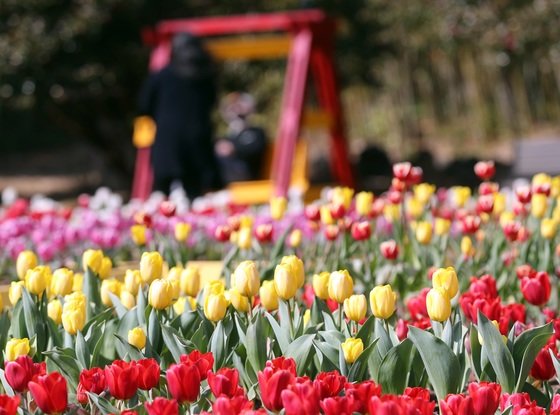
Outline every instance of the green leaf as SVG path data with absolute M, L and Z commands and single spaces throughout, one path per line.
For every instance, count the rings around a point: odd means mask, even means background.
M 369 317 L 359 329 L 355 337 L 358 338 L 362 339 L 363 344 L 367 347 L 370 343 L 370 341 L 371 335 L 374 329 L 376 319 L 373 315 Z
M 124 339 L 128 339 L 128 332 L 139 325 L 136 311 L 134 309 L 128 311 L 124 316 L 118 323 L 117 327 L 116 332 L 120 337 Z M 127 353 L 128 349 L 119 342 L 116 342 L 115 345 L 117 353 L 123 359 Z M 98 349 L 97 343 L 95 349 Z M 97 350 L 100 352 L 101 349 Z
M 560 362 L 552 350 L 549 350 L 555 370 L 556 374 L 557 381 L 560 381 Z
M 545 324 L 547 325 L 527 330 L 517 337 L 513 345 L 513 358 L 515 365 L 517 380 L 515 392 L 520 392 L 525 382 L 536 357 L 540 351 L 547 343 L 553 333 L 552 323 Z
M 267 338 L 265 337 L 261 314 L 258 314 L 254 323 L 250 324 L 247 330 L 246 337 L 250 340 L 245 343 L 247 351 L 247 356 L 256 373 L 257 372 L 263 369 L 267 358 L 267 349 L 266 344 Z
M 98 367 L 102 366 L 101 352 L 104 342 L 104 336 L 105 322 L 102 322 L 99 328 L 101 335 L 97 339 L 94 345 L 93 349 L 93 353 L 91 357 L 91 367 Z M 125 352 L 120 356 L 123 357 L 127 353 Z M 118 347 L 117 350 L 118 352 Z
M 5 377 L 5 373 L 3 369 L 0 369 L 0 381 L 6 394 L 9 396 L 15 396 L 15 393 L 12 388 L 7 381 Z
M 144 358 L 145 356 L 135 347 L 128 343 L 128 340 L 116 333 L 114 333 L 114 335 L 117 339 L 119 344 L 124 348 L 125 352 L 122 358 L 128 357 L 131 360 L 139 360 Z
M 77 384 L 80 371 L 79 366 L 72 349 L 65 349 L 55 348 L 54 350 L 42 352 L 58 369 L 61 373 L 68 381 L 71 386 L 74 390 L 77 388 Z
M 413 356 L 412 352 L 413 344 L 409 339 L 405 339 L 399 344 L 391 349 L 385 356 L 380 366 L 378 378 L 380 383 L 382 386 L 384 393 L 397 394 L 402 394 L 408 384 L 408 376 L 412 362 Z
M 288 226 L 278 239 L 275 244 L 275 245 L 271 251 L 271 255 L 270 256 L 271 262 L 277 262 L 276 260 L 280 257 L 282 253 L 285 246 L 285 243 L 286 239 L 292 228 L 292 226 Z
M 111 299 L 114 308 L 116 312 L 119 319 L 121 318 L 127 313 L 128 309 L 124 306 L 120 300 L 120 298 L 111 292 L 109 292 L 109 295 Z
M 91 402 L 105 415 L 114 414 L 119 413 L 119 410 L 112 405 L 108 400 L 98 395 L 93 394 L 89 392 L 86 392 Z
M 29 338 L 35 337 L 37 333 L 36 331 L 38 310 L 36 305 L 32 298 L 27 289 L 22 289 L 22 299 L 23 309 L 25 316 L 25 322 L 27 334 Z
M 226 353 L 226 348 L 224 327 L 221 320 L 217 324 L 215 329 L 210 340 L 210 350 L 213 355 L 215 360 L 214 365 L 214 371 L 221 367 Z
M 480 343 L 478 337 L 478 332 L 475 325 L 471 324 L 470 327 L 470 337 L 471 355 L 472 365 L 478 380 L 481 381 L 482 376 L 481 357 L 482 352 Z
M 479 309 L 478 316 L 478 329 L 483 340 L 483 347 L 487 352 L 487 356 L 496 374 L 497 381 L 501 385 L 504 392 L 511 393 L 515 390 L 515 368 L 513 358 L 509 350 L 504 343 L 502 336 L 496 328 Z
M 287 348 L 286 352 L 284 353 L 285 357 L 292 357 L 295 361 L 298 374 L 303 374 L 307 368 L 307 366 L 310 361 L 312 356 L 312 352 L 313 340 L 317 337 L 313 334 L 308 334 L 300 337 L 294 340 Z
M 161 325 L 162 333 L 163 340 L 166 346 L 171 353 L 176 363 L 179 363 L 181 355 L 186 354 L 186 348 L 178 341 L 179 335 L 174 329 L 166 325 Z
M 77 359 L 80 364 L 82 369 L 88 369 L 90 365 L 90 352 L 86 342 L 83 335 L 81 331 L 78 331 L 76 335 L 75 349 Z
M 146 298 L 144 290 L 141 287 L 138 291 L 137 298 L 137 302 L 136 307 L 135 307 L 139 324 L 140 325 L 144 325 L 146 324 L 146 320 L 145 315 L 147 305 L 146 304 Z
M 323 356 L 333 364 L 336 369 L 339 363 L 339 351 L 338 353 L 340 342 L 336 342 L 337 346 L 327 342 L 318 341 L 314 341 L 314 346 L 319 354 Z
M 283 355 L 288 348 L 289 344 L 289 339 L 276 320 L 272 315 L 267 312 L 265 315 L 274 333 L 277 342 Z
M 101 303 L 100 291 L 99 286 L 99 281 L 95 273 L 88 267 L 84 274 L 83 287 L 83 291 L 87 299 L 87 308 L 86 306 L 87 319 L 88 321 L 96 315 L 97 308 Z
M 460 366 L 457 358 L 450 348 L 444 342 L 428 332 L 409 325 L 409 330 L 408 337 L 415 345 L 421 357 L 427 372 L 428 376 L 438 400 L 442 400 L 450 393 L 458 393 L 459 382 Z
M 154 357 L 160 351 L 161 327 L 160 322 L 156 310 L 152 308 L 149 317 L 148 321 L 147 334 L 147 341 L 145 349 L 146 355 L 150 357 Z

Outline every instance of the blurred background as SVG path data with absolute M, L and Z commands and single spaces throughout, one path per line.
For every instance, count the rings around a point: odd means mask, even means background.
M 556 0 L 425 1 L 363 0 L 269 1 L 243 0 L 3 0 L 0 10 L 0 189 L 13 185 L 23 196 L 38 192 L 63 198 L 106 185 L 126 195 L 130 190 L 135 154 L 131 141 L 133 119 L 137 114 L 138 91 L 148 72 L 149 48 L 142 44 L 141 29 L 165 19 L 293 10 L 309 7 L 321 8 L 338 21 L 336 60 L 353 163 L 359 176 L 367 174 L 368 163 L 409 159 L 424 167 L 426 181 L 461 184 L 475 179 L 471 167 L 477 159 L 496 159 L 505 175 L 515 166 L 520 142 L 543 140 L 554 146 L 560 134 L 560 2 Z M 229 61 L 219 64 L 219 94 L 241 90 L 250 92 L 256 100 L 257 112 L 253 121 L 265 129 L 270 140 L 275 135 L 286 61 L 280 60 L 263 62 Z M 327 177 L 320 159 L 312 166 L 312 176 Z M 226 127 L 216 114 L 218 136 Z

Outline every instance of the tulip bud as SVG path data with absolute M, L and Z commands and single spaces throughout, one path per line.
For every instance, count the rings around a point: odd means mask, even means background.
M 247 228 L 247 229 L 251 229 L 253 225 L 254 219 L 251 215 L 243 215 L 239 216 L 239 225 L 240 229 Z
M 370 293 L 370 306 L 372 310 L 373 315 L 377 318 L 382 319 L 387 319 L 392 316 L 395 311 L 396 307 L 396 295 L 389 284 L 386 285 L 374 287 Z
M 55 323 L 57 325 L 61 324 L 62 320 L 62 305 L 60 300 L 56 299 L 54 299 L 48 303 L 47 310 L 48 317 L 52 319 Z
M 339 270 L 341 271 L 336 271 L 330 274 L 329 279 L 328 286 L 328 290 L 329 298 L 335 301 L 341 305 L 344 301 L 344 300 L 351 296 L 353 291 L 353 280 L 348 271 L 346 270 Z
M 50 278 L 50 271 L 49 267 L 45 266 L 39 266 L 28 270 L 25 279 L 25 284 L 26 288 L 31 294 L 40 295 L 43 293 L 48 285 Z
M 502 193 L 495 193 L 494 196 L 494 207 L 492 212 L 496 215 L 500 215 L 505 211 L 506 205 L 506 198 L 504 194 Z
M 133 308 L 136 304 L 136 298 L 133 294 L 126 290 L 121 290 L 119 299 L 123 306 L 129 310 Z
M 399 253 L 399 248 L 397 244 L 394 240 L 387 240 L 389 241 L 385 241 L 380 244 L 380 250 L 383 257 L 389 260 L 393 260 L 397 258 Z
M 229 299 L 235 310 L 239 312 L 246 313 L 250 311 L 250 306 L 248 297 L 243 296 L 235 287 L 229 290 Z
M 183 294 L 193 297 L 195 297 L 198 295 L 200 288 L 200 277 L 199 268 L 192 266 L 188 266 L 186 269 L 182 270 L 180 277 L 180 289 Z
M 454 204 L 458 207 L 463 207 L 467 201 L 471 196 L 471 190 L 469 187 L 463 186 L 456 186 L 451 189 L 452 191 L 452 196 Z
M 287 208 L 287 199 L 284 197 L 278 196 L 280 197 L 273 197 L 270 201 L 270 211 L 272 219 L 277 220 L 278 220 L 282 219 L 284 215 Z
M 17 274 L 20 280 L 23 280 L 28 270 L 36 267 L 38 262 L 37 257 L 32 251 L 27 250 L 20 252 L 17 258 L 16 265 Z
M 162 310 L 168 307 L 172 304 L 173 300 L 173 288 L 171 283 L 169 280 L 157 279 L 151 283 L 149 290 L 148 297 L 148 301 L 151 306 L 156 309 Z
M 274 279 L 275 289 L 279 297 L 285 300 L 289 300 L 290 298 L 294 297 L 297 291 L 298 287 L 296 277 L 291 267 L 288 264 L 282 263 L 277 265 L 274 272 Z
M 174 230 L 174 234 L 175 238 L 178 242 L 182 242 L 186 241 L 190 233 L 191 229 L 191 225 L 188 223 L 183 222 L 179 222 L 175 224 Z
M 79 273 L 75 273 L 73 279 L 72 292 L 82 291 L 83 285 L 83 274 Z
M 431 223 L 424 221 L 422 221 L 417 224 L 415 235 L 416 233 L 416 238 L 418 242 L 424 245 L 425 245 L 429 244 L 432 238 L 432 227 Z
M 537 194 L 534 194 L 531 201 L 531 214 L 535 217 L 539 219 L 543 218 L 546 212 L 547 208 L 547 204 L 548 200 L 546 195 L 541 193 Z
M 207 319 L 214 322 L 221 320 L 224 318 L 229 304 L 224 294 L 209 294 L 206 298 L 204 304 L 204 313 Z
M 435 219 L 435 223 L 434 230 L 436 235 L 441 236 L 445 235 L 449 232 L 451 224 L 451 221 L 447 219 L 439 217 Z
M 128 331 L 128 343 L 133 346 L 140 350 L 141 350 L 145 347 L 146 343 L 146 335 L 144 331 L 141 327 L 136 327 L 131 330 Z
M 367 301 L 365 295 L 361 294 L 359 295 L 353 295 L 348 298 L 344 300 L 344 310 L 345 314 L 348 319 L 353 321 L 358 322 L 365 318 L 367 310 Z
M 409 216 L 414 219 L 418 218 L 422 215 L 424 206 L 418 199 L 414 198 L 408 198 L 405 203 L 406 207 L 406 211 Z
M 330 272 L 320 272 L 322 273 L 313 275 L 312 281 L 313 291 L 317 297 L 323 300 L 327 300 L 329 297 L 328 288 L 330 276 Z
M 441 322 L 446 321 L 449 317 L 451 313 L 451 303 L 447 291 L 443 288 L 432 288 L 428 293 L 426 299 L 426 305 L 429 317 L 435 321 Z
M 462 254 L 466 257 L 470 257 L 474 256 L 474 249 L 471 238 L 467 236 L 463 236 L 461 240 L 461 244 L 460 244 Z
M 475 174 L 482 180 L 490 180 L 494 176 L 495 172 L 495 166 L 494 161 L 480 161 L 475 164 L 474 169 Z
M 324 225 L 330 225 L 334 224 L 334 220 L 331 214 L 330 207 L 327 205 L 323 206 L 321 206 L 320 211 L 320 216 L 321 220 Z
M 50 287 L 51 293 L 55 295 L 64 296 L 69 294 L 72 292 L 73 280 L 73 272 L 66 268 L 62 268 L 55 270 L 52 276 Z
M 237 289 L 237 290 L 242 296 L 253 297 L 258 293 L 260 285 L 260 277 L 255 262 L 247 260 L 240 263 L 232 274 L 231 282 L 231 286 Z
M 142 224 L 137 224 L 130 227 L 130 234 L 131 238 L 135 245 L 140 246 L 142 246 L 146 244 L 147 237 L 146 236 L 146 226 Z
M 140 272 L 139 270 L 135 270 L 127 269 L 124 278 L 124 288 L 133 295 L 137 295 L 141 280 Z
M 112 269 L 112 262 L 110 258 L 105 256 L 102 259 L 98 274 L 99 274 L 99 278 L 103 280 L 109 277 L 111 273 Z
M 22 293 L 22 290 L 26 282 L 22 281 L 18 281 L 16 282 L 11 282 L 8 293 L 9 300 L 12 305 L 14 307 L 21 297 Z
M 156 279 L 161 278 L 163 266 L 163 260 L 159 252 L 153 251 L 155 252 L 144 252 L 141 257 L 140 266 L 140 275 L 143 283 L 150 283 Z
M 424 206 L 430 199 L 434 193 L 436 189 L 434 185 L 426 183 L 421 183 L 413 187 L 414 197 Z
M 5 356 L 5 361 L 14 361 L 20 356 L 28 355 L 31 349 L 28 337 L 20 339 L 16 338 L 12 338 L 6 343 Z
M 220 280 L 213 280 L 209 282 L 205 285 L 204 292 L 204 298 L 211 294 L 224 294 L 225 290 L 225 288 L 224 283 Z
M 331 193 L 331 199 L 332 203 L 336 205 L 340 205 L 344 206 L 345 210 L 349 209 L 351 204 L 354 191 L 353 189 L 346 187 L 335 187 Z
M 364 350 L 364 346 L 362 340 L 359 338 L 347 338 L 341 345 L 346 363 L 350 364 L 355 362 Z
M 306 327 L 309 323 L 311 319 L 311 311 L 310 309 L 306 309 L 304 313 L 303 318 L 304 327 Z
M 259 290 L 260 304 L 268 311 L 275 311 L 278 307 L 278 294 L 277 294 L 274 281 L 263 281 L 263 282 Z
M 261 224 L 256 227 L 255 231 L 255 235 L 257 239 L 260 243 L 267 243 L 272 241 L 273 231 L 273 226 L 270 224 Z
M 546 218 L 542 219 L 540 228 L 541 234 L 544 238 L 549 240 L 553 238 L 554 238 L 557 232 L 558 224 L 556 220 L 551 218 Z
M 252 244 L 251 235 L 251 228 L 247 227 L 243 227 L 238 231 L 237 236 L 237 240 L 236 242 L 238 247 L 245 250 L 250 249 Z
M 339 235 L 340 231 L 339 227 L 336 225 L 327 225 L 324 230 L 326 238 L 330 241 L 333 241 L 337 239 Z
M 177 315 L 181 315 L 184 311 L 188 300 L 190 307 L 191 311 L 196 309 L 196 301 L 195 299 L 191 297 L 183 296 L 184 297 L 179 297 L 175 303 L 173 305 L 173 309 Z
M 302 231 L 299 229 L 293 229 L 288 238 L 288 245 L 293 248 L 297 248 L 301 243 L 302 237 Z
M 87 249 L 82 256 L 82 266 L 85 272 L 89 267 L 93 273 L 97 274 L 101 266 L 102 261 L 103 257 L 103 252 L 100 250 Z
M 394 204 L 391 203 L 387 204 L 383 207 L 383 213 L 384 217 L 387 221 L 392 223 L 400 218 L 400 208 L 398 204 Z
M 445 268 L 440 268 L 435 271 L 432 275 L 432 282 L 434 288 L 441 288 L 445 289 L 450 299 L 454 298 L 458 291 L 458 280 L 456 272 L 453 267 L 449 267 Z
M 360 216 L 364 217 L 369 216 L 370 212 L 371 212 L 373 203 L 374 197 L 373 193 L 369 192 L 359 192 L 356 196 L 355 201 L 356 199 L 356 211 Z
M 100 291 L 102 303 L 107 307 L 111 307 L 113 304 L 110 293 L 118 297 L 120 296 L 121 289 L 122 283 L 115 279 L 107 279 L 102 281 Z

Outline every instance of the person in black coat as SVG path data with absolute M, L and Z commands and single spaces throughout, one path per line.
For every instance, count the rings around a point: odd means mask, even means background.
M 213 147 L 213 126 L 211 120 L 211 113 L 216 101 L 216 90 L 211 59 L 198 38 L 190 34 L 181 33 L 172 38 L 172 52 L 170 64 L 157 73 L 151 74 L 145 83 L 140 94 L 139 107 L 141 115 L 150 115 L 155 121 L 157 129 L 155 141 L 152 147 L 151 157 L 154 174 L 154 189 L 168 194 L 173 183 L 180 182 L 189 198 L 194 198 L 221 186 L 219 170 Z

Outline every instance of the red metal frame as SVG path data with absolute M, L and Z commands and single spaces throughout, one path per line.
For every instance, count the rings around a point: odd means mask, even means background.
M 334 175 L 339 182 L 351 188 L 354 184 L 353 175 L 349 161 L 346 138 L 344 132 L 344 123 L 333 61 L 334 38 L 335 26 L 333 20 L 329 18 L 320 10 L 304 10 L 293 12 L 205 18 L 201 19 L 187 19 L 163 21 L 156 26 L 154 31 L 145 36 L 146 42 L 154 47 L 150 59 L 150 71 L 157 71 L 166 65 L 170 58 L 170 40 L 176 32 L 189 32 L 199 36 L 210 36 L 279 31 L 290 32 L 293 36 L 293 42 L 288 61 L 272 171 L 272 178 L 275 187 L 274 191 L 276 195 L 286 195 L 290 182 L 294 152 L 300 132 L 307 83 L 310 74 L 314 79 L 320 105 L 332 121 L 330 125 L 331 145 L 331 162 Z M 150 163 L 150 149 L 138 149 L 132 197 L 144 199 L 149 196 L 152 185 L 152 173 Z

